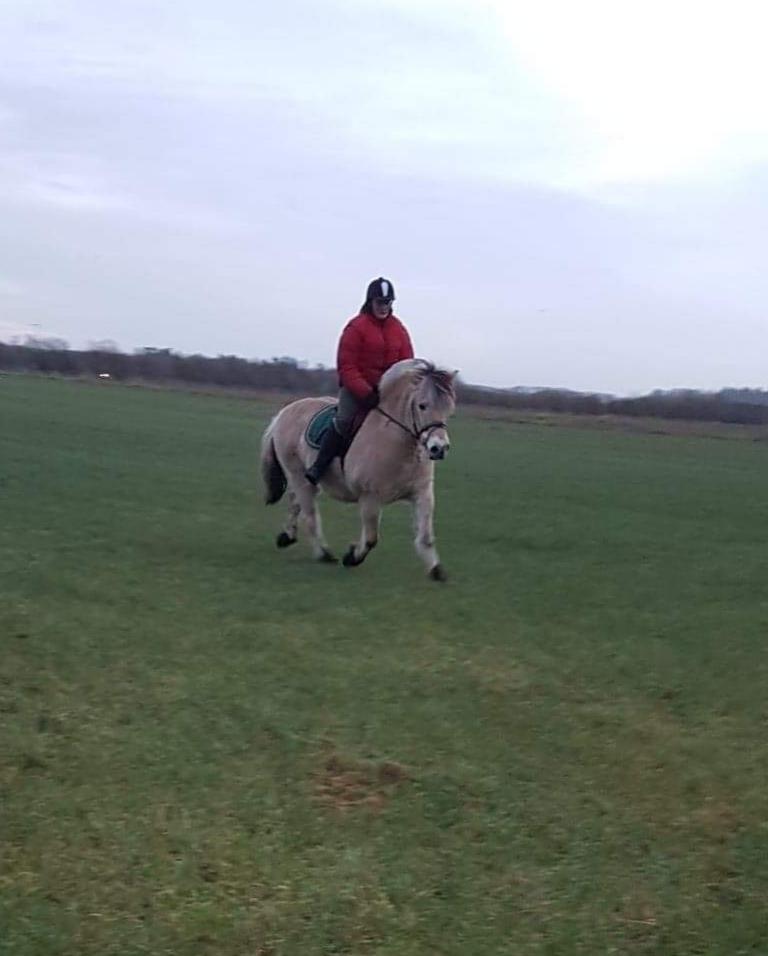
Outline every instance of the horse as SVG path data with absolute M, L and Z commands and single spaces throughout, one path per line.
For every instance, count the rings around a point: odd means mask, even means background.
M 456 408 L 455 371 L 448 371 L 420 358 L 400 361 L 386 371 L 379 385 L 380 403 L 366 415 L 342 460 L 335 458 L 320 483 L 323 490 L 336 500 L 358 504 L 361 520 L 361 536 L 342 557 L 344 567 L 360 566 L 378 542 L 382 506 L 403 500 L 411 502 L 416 532 L 415 547 L 432 581 L 447 580 L 436 549 L 433 527 L 435 462 L 444 458 L 451 446 L 446 423 Z M 318 412 L 336 402 L 332 397 L 302 398 L 285 406 L 268 424 L 261 441 L 261 467 L 268 506 L 279 501 L 287 490 L 289 503 L 288 518 L 275 543 L 282 549 L 297 542 L 299 517 L 303 518 L 316 560 L 337 564 L 324 536 L 316 499 L 318 491 L 303 475 L 316 453 L 306 440 L 308 425 Z

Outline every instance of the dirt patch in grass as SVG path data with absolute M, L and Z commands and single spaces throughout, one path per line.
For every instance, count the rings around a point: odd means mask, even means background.
M 713 840 L 717 842 L 724 842 L 732 836 L 746 829 L 750 824 L 754 825 L 755 821 L 750 820 L 744 812 L 740 812 L 735 803 L 720 797 L 706 797 L 701 806 L 691 814 L 690 822 Z
M 474 657 L 464 660 L 461 665 L 464 672 L 482 689 L 495 694 L 510 694 L 528 690 L 535 686 L 530 669 L 511 657 L 506 651 L 496 648 L 480 649 Z
M 358 761 L 334 752 L 324 757 L 322 768 L 314 775 L 314 797 L 321 804 L 338 811 L 347 811 L 353 809 L 368 809 L 374 812 L 380 812 L 398 789 L 410 781 L 410 774 L 402 765 L 394 761 L 372 762 Z

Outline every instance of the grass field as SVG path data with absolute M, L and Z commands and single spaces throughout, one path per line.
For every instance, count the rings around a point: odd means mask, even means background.
M 3 956 L 235 956 L 577 954 L 765 954 L 768 946 L 768 443 L 521 425 L 457 417 L 450 459 L 438 466 L 437 538 L 450 583 L 428 582 L 411 546 L 408 511 L 396 506 L 385 514 L 382 544 L 361 569 L 314 565 L 305 544 L 281 553 L 272 546 L 283 512 L 262 507 L 256 465 L 258 435 L 273 407 L 240 399 L 5 376 L 0 379 L 0 949 Z M 325 530 L 338 553 L 357 535 L 355 510 L 325 503 Z

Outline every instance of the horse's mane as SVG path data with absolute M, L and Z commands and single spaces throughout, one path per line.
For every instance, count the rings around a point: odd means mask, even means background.
M 423 379 L 427 379 L 439 396 L 448 398 L 455 399 L 455 386 L 454 382 L 455 374 L 447 369 L 439 368 L 427 360 L 415 358 L 400 361 L 387 370 L 381 380 L 380 385 L 381 391 L 386 393 L 398 382 L 407 376 L 416 383 Z

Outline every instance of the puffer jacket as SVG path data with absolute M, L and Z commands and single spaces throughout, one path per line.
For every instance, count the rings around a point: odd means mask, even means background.
M 377 386 L 385 371 L 397 362 L 414 357 L 413 347 L 408 332 L 398 318 L 392 313 L 383 322 L 365 313 L 360 313 L 348 322 L 342 333 L 338 348 L 337 365 L 340 385 L 348 389 L 360 400 L 367 400 Z

